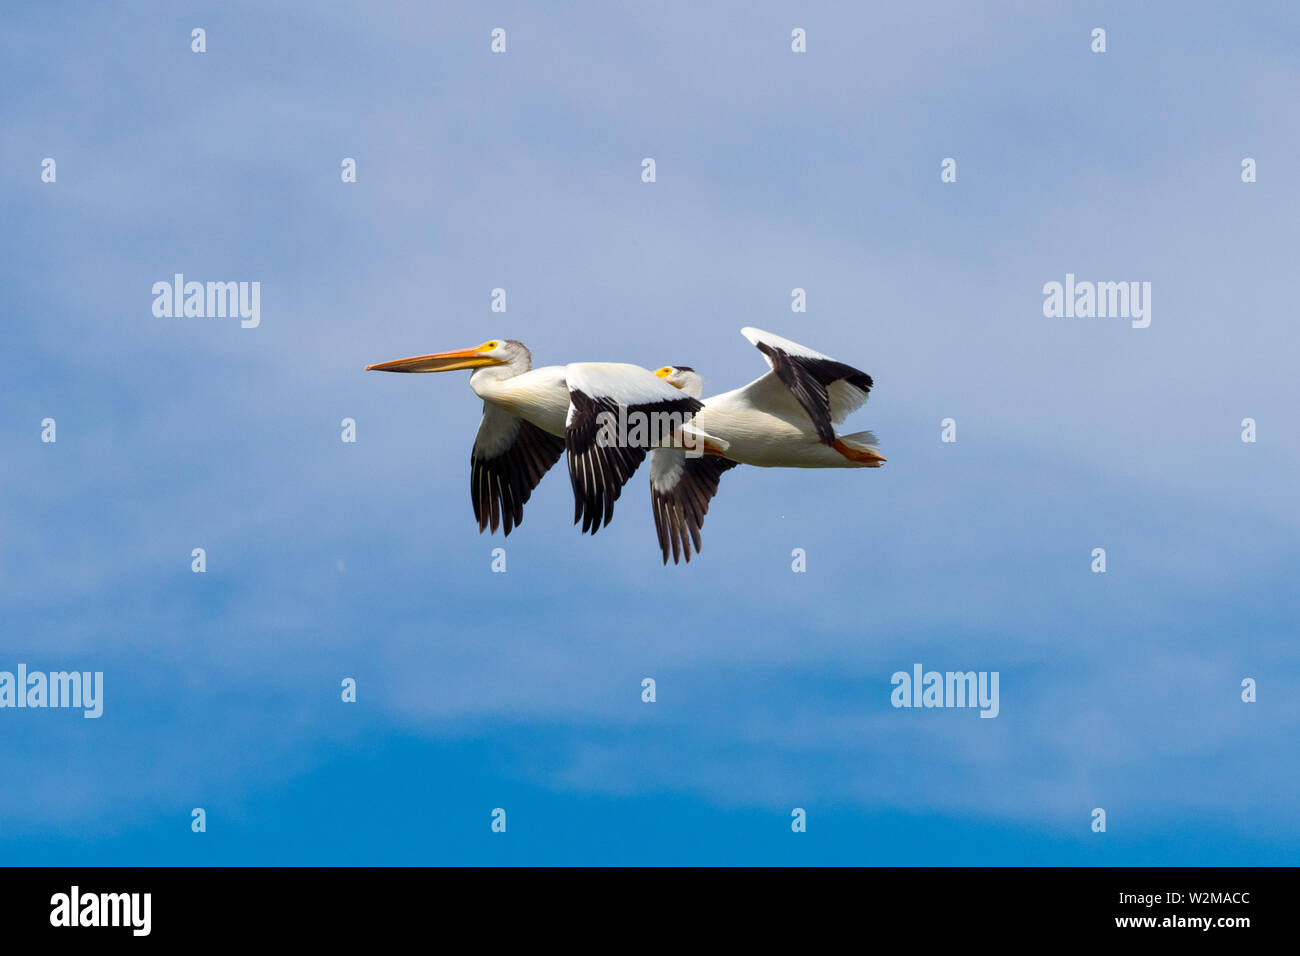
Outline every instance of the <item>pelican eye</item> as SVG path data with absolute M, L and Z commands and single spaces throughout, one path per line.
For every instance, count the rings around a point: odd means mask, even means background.
M 488 351 L 495 350 L 500 344 L 496 341 L 490 341 L 479 347 L 483 351 Z
M 667 378 L 673 373 L 672 367 L 663 367 L 655 372 L 656 377 Z

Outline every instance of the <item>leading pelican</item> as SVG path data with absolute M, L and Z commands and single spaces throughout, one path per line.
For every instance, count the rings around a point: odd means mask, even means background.
M 691 424 L 727 446 L 721 456 L 689 457 L 673 447 L 653 451 L 650 470 L 653 514 L 665 565 L 671 550 L 675 564 L 681 551 L 690 560 L 692 542 L 697 552 L 701 549 L 700 529 L 722 474 L 739 464 L 769 467 L 833 468 L 878 467 L 885 461 L 870 430 L 839 436 L 833 428 L 865 402 L 874 383 L 868 374 L 804 346 L 749 326 L 740 332 L 765 356 L 771 371 L 742 387 L 706 399 Z M 654 374 L 695 398 L 701 395 L 703 379 L 689 366 L 664 366 Z
M 500 523 L 506 535 L 523 520 L 523 507 L 540 481 L 565 450 L 565 422 L 569 405 L 564 365 L 531 369 L 531 352 L 517 339 L 492 339 L 476 347 L 405 358 L 367 366 L 367 370 L 407 373 L 427 373 L 471 369 L 470 386 L 484 402 L 482 417 L 471 454 L 471 498 L 480 533 L 489 527 L 494 534 Z
M 480 532 L 503 525 L 506 536 L 523 521 L 523 507 L 540 480 L 566 450 L 575 503 L 575 520 L 592 533 L 612 519 L 613 503 L 650 448 L 682 440 L 682 432 L 692 432 L 686 423 L 702 403 L 642 367 L 616 363 L 575 363 L 531 369 L 531 352 L 518 340 L 494 339 L 472 348 L 411 357 L 367 366 L 367 370 L 407 373 L 426 373 L 473 369 L 469 384 L 485 405 L 471 455 L 471 498 Z M 661 413 L 675 415 L 682 424 L 662 438 L 642 433 L 623 435 L 604 427 L 609 419 L 620 424 Z

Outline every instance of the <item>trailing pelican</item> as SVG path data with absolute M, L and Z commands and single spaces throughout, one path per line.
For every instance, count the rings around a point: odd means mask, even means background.
M 652 448 L 683 448 L 685 442 L 700 441 L 708 447 L 708 436 L 700 435 L 688 422 L 702 408 L 701 401 L 640 366 L 609 363 L 572 363 L 565 368 L 569 397 L 566 436 L 570 476 L 575 499 L 575 524 L 582 520 L 582 531 L 594 534 L 612 519 L 614 505 L 623 487 Z M 712 444 L 715 453 L 726 447 L 724 442 Z
M 496 338 L 473 348 L 412 357 L 366 366 L 367 370 L 409 373 L 427 373 L 471 369 L 470 386 L 484 401 L 483 414 L 471 455 L 471 498 L 480 533 L 489 527 L 494 534 L 501 523 L 507 536 L 523 519 L 523 507 L 542 478 L 564 451 L 565 422 L 570 403 L 563 365 L 531 369 L 531 353 L 520 341 Z
M 847 467 L 879 467 L 884 461 L 869 430 L 839 437 L 833 428 L 864 403 L 874 382 L 868 374 L 779 336 L 746 326 L 741 332 L 763 354 L 772 370 L 745 386 L 706 399 L 691 424 L 726 447 L 721 456 L 692 458 L 674 447 L 654 450 L 650 471 L 653 513 L 665 565 L 670 551 L 676 564 L 680 551 L 690 561 L 692 542 L 697 552 L 701 549 L 700 528 L 723 473 L 738 464 L 772 467 L 836 468 Z M 665 366 L 654 374 L 695 398 L 701 394 L 703 379 L 689 366 Z
M 367 366 L 367 370 L 409 373 L 424 373 L 471 369 L 470 386 L 485 404 L 471 456 L 471 497 L 480 532 L 503 525 L 506 536 L 523 520 L 523 507 L 544 475 L 568 447 L 568 462 L 575 501 L 575 525 L 581 519 L 584 531 L 594 533 L 611 519 L 615 500 L 650 448 L 676 441 L 693 430 L 685 423 L 702 404 L 645 368 L 618 363 L 578 363 L 531 369 L 531 352 L 517 340 L 491 340 L 473 348 L 412 357 Z M 677 416 L 661 435 L 655 430 L 656 413 Z

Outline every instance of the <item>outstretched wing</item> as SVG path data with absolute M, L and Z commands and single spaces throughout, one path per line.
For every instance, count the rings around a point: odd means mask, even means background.
M 809 416 L 821 441 L 829 445 L 835 438 L 833 424 L 839 423 L 866 401 L 873 382 L 868 374 L 784 338 L 747 326 L 740 331 L 764 355 L 776 376 Z M 751 385 L 763 384 L 762 378 Z
M 697 553 L 702 550 L 700 531 L 711 500 L 717 492 L 721 475 L 739 463 L 713 454 L 688 458 L 682 449 L 654 449 L 650 457 L 650 480 L 655 523 L 664 564 L 668 561 L 670 546 L 674 563 L 678 563 L 683 552 L 686 561 L 690 562 L 692 540 Z
M 471 497 L 480 533 L 489 527 L 493 534 L 502 523 L 505 535 L 522 522 L 524 505 L 543 476 L 556 462 L 565 449 L 564 439 L 550 434 L 524 420 L 486 402 L 471 456 Z
M 687 422 L 703 405 L 640 366 L 609 363 L 576 363 L 565 367 L 571 403 L 566 422 L 567 458 L 575 501 L 575 525 L 581 520 L 583 532 L 594 533 L 612 519 L 614 503 L 650 448 L 666 443 L 664 429 L 675 422 Z

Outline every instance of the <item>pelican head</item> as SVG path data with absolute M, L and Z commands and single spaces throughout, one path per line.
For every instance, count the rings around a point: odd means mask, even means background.
M 688 366 L 666 366 L 657 370 L 654 374 L 663 379 L 669 384 L 683 391 L 691 397 L 698 398 L 702 395 L 703 378 L 692 368 Z
M 423 373 L 485 368 L 499 366 L 512 366 L 519 372 L 528 370 L 531 359 L 529 351 L 520 341 L 505 339 L 492 339 L 476 347 L 404 358 L 367 366 L 366 370 L 408 373 Z

